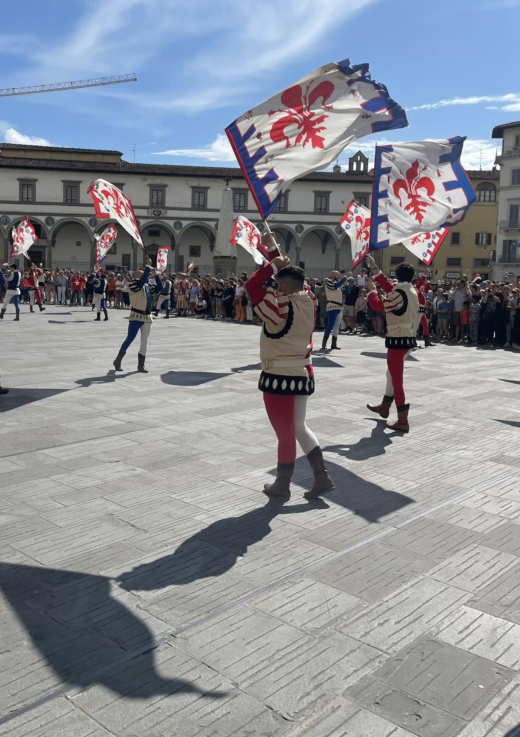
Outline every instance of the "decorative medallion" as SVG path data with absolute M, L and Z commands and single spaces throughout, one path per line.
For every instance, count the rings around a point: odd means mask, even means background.
M 295 227 L 295 231 L 299 234 L 301 234 L 304 230 L 304 226 L 300 224 L 297 224 Z
M 53 217 L 49 216 L 45 218 L 45 222 L 48 226 L 52 227 L 55 223 L 55 219 Z
M 10 217 L 6 215 L 4 215 L 0 217 L 0 223 L 2 223 L 4 225 L 8 225 L 10 222 Z
M 91 228 L 95 228 L 97 226 L 98 222 L 98 221 L 95 217 L 89 219 L 88 223 Z
M 175 221 L 173 225 L 174 229 L 177 230 L 181 230 L 183 226 L 183 223 L 180 221 Z

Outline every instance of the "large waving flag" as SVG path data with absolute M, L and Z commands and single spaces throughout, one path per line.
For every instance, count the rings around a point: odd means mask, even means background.
M 110 249 L 116 240 L 118 233 L 117 228 L 111 223 L 106 229 L 101 236 L 97 233 L 94 233 L 94 237 L 96 244 L 95 264 L 99 264 L 104 261 Z
M 135 240 L 145 249 L 138 224 L 133 209 L 131 202 L 128 197 L 115 186 L 103 179 L 97 179 L 91 183 L 88 192 L 93 198 L 96 215 L 99 219 L 112 219 L 118 222 L 131 236 Z
M 38 241 L 38 236 L 36 235 L 35 230 L 27 215 L 17 227 L 13 227 L 12 232 L 13 244 L 10 255 L 11 259 L 24 254 L 28 259 L 27 253 L 32 245 Z
M 264 221 L 273 210 L 281 195 L 294 180 L 314 171 L 324 168 L 334 161 L 345 147 L 353 141 L 367 135 L 392 129 L 406 127 L 408 123 L 404 109 L 390 98 L 387 87 L 370 79 L 368 63 L 351 67 L 348 59 L 338 63 L 332 63 L 320 68 L 247 112 L 225 129 L 260 213 Z
M 443 228 L 437 231 L 421 233 L 411 238 L 403 240 L 403 245 L 414 255 L 421 260 L 427 265 L 431 264 L 440 247 L 449 233 L 449 228 Z
M 419 142 L 380 146 L 376 146 L 370 250 L 376 250 L 398 243 L 402 243 L 421 234 L 435 232 L 461 222 L 476 197 L 469 179 L 460 162 L 460 158 L 465 138 L 458 137 L 447 140 Z
M 352 200 L 349 204 L 345 213 L 340 221 L 340 225 L 350 237 L 352 252 L 352 269 L 357 267 L 369 252 L 370 238 L 371 214 L 369 209 Z

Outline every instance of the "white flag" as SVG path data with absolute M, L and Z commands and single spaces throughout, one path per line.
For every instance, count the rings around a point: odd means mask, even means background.
M 380 146 L 376 147 L 370 250 L 375 250 L 403 242 L 420 234 L 437 231 L 461 222 L 470 206 L 475 200 L 475 194 L 470 181 L 460 162 L 464 138 L 458 137 L 447 140 L 419 142 Z
M 17 227 L 13 227 L 12 232 L 13 244 L 10 255 L 11 259 L 23 254 L 27 257 L 27 252 L 34 243 L 38 241 L 38 237 L 35 232 L 35 230 L 28 217 L 26 216 Z
M 369 209 L 352 200 L 349 204 L 347 209 L 340 221 L 340 225 L 350 237 L 352 252 L 352 268 L 354 269 L 363 259 L 369 252 L 370 238 L 371 214 Z
M 390 97 L 387 88 L 371 79 L 368 64 L 351 66 L 348 59 L 338 63 L 332 63 L 322 67 L 247 112 L 225 129 L 260 213 L 265 220 L 275 207 L 282 194 L 295 179 L 325 167 L 335 160 L 344 148 L 353 141 L 364 136 L 408 125 L 404 109 Z
M 108 252 L 116 240 L 118 233 L 117 228 L 111 223 L 106 229 L 101 236 L 94 232 L 94 238 L 96 242 L 96 249 L 95 264 L 98 265 L 106 258 Z
M 239 216 L 233 220 L 233 232 L 230 241 L 233 245 L 239 245 L 251 255 L 257 265 L 262 265 L 267 259 L 259 249 L 263 248 L 261 242 L 261 233 L 253 223 L 243 216 Z
M 158 249 L 156 271 L 159 273 L 163 273 L 167 265 L 167 259 L 169 250 L 170 252 L 170 247 L 161 247 Z
M 117 221 L 131 236 L 135 240 L 145 249 L 138 224 L 133 209 L 130 199 L 116 187 L 107 181 L 102 179 L 97 179 L 89 186 L 88 193 L 92 196 L 96 213 L 96 217 L 100 219 L 112 219 Z

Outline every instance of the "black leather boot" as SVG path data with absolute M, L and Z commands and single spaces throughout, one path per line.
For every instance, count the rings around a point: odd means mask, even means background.
M 325 350 L 327 346 L 328 339 L 329 338 L 325 336 L 325 333 L 322 340 L 322 350 Z
M 40 304 L 38 305 L 39 307 L 40 312 L 44 311 L 46 309 Z
M 113 363 L 114 367 L 116 371 L 122 371 L 122 360 L 125 355 L 125 351 L 124 353 L 121 349 Z
M 33 313 L 34 311 L 33 305 L 30 305 L 30 313 Z
M 333 336 L 332 339 L 332 349 L 335 350 L 340 350 L 342 349 L 338 347 L 337 342 L 338 338 Z
M 9 390 L 0 386 L 0 395 L 4 395 L 10 392 L 9 391 Z
M 144 373 L 148 373 L 148 372 L 145 368 L 145 359 L 146 357 L 140 354 L 138 354 L 138 372 Z
M 18 309 L 16 312 L 16 316 L 14 320 L 15 321 L 19 321 L 20 319 L 20 312 Z
M 0 319 L 3 319 L 4 317 L 4 315 L 6 311 L 6 309 L 2 309 L 0 312 Z
M 108 313 L 106 309 L 104 309 L 104 313 L 105 317 L 104 316 L 104 321 L 108 321 L 109 317 L 108 319 Z
M 101 312 L 100 314 L 98 311 L 97 316 L 94 321 L 101 321 L 101 315 L 100 317 Z
M 285 500 L 289 500 L 291 496 L 290 485 L 294 469 L 294 463 L 278 463 L 277 468 L 277 477 L 273 484 L 265 484 L 264 488 L 264 492 L 267 496 L 274 497 Z
M 318 498 L 333 490 L 335 486 L 333 481 L 329 474 L 325 464 L 321 448 L 317 446 L 307 456 L 314 474 L 314 484 L 312 490 L 305 493 L 304 497 L 310 500 Z

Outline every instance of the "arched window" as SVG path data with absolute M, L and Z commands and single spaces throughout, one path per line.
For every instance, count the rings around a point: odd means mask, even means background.
M 496 202 L 496 186 L 491 183 L 485 182 L 478 185 L 476 189 L 477 202 Z

